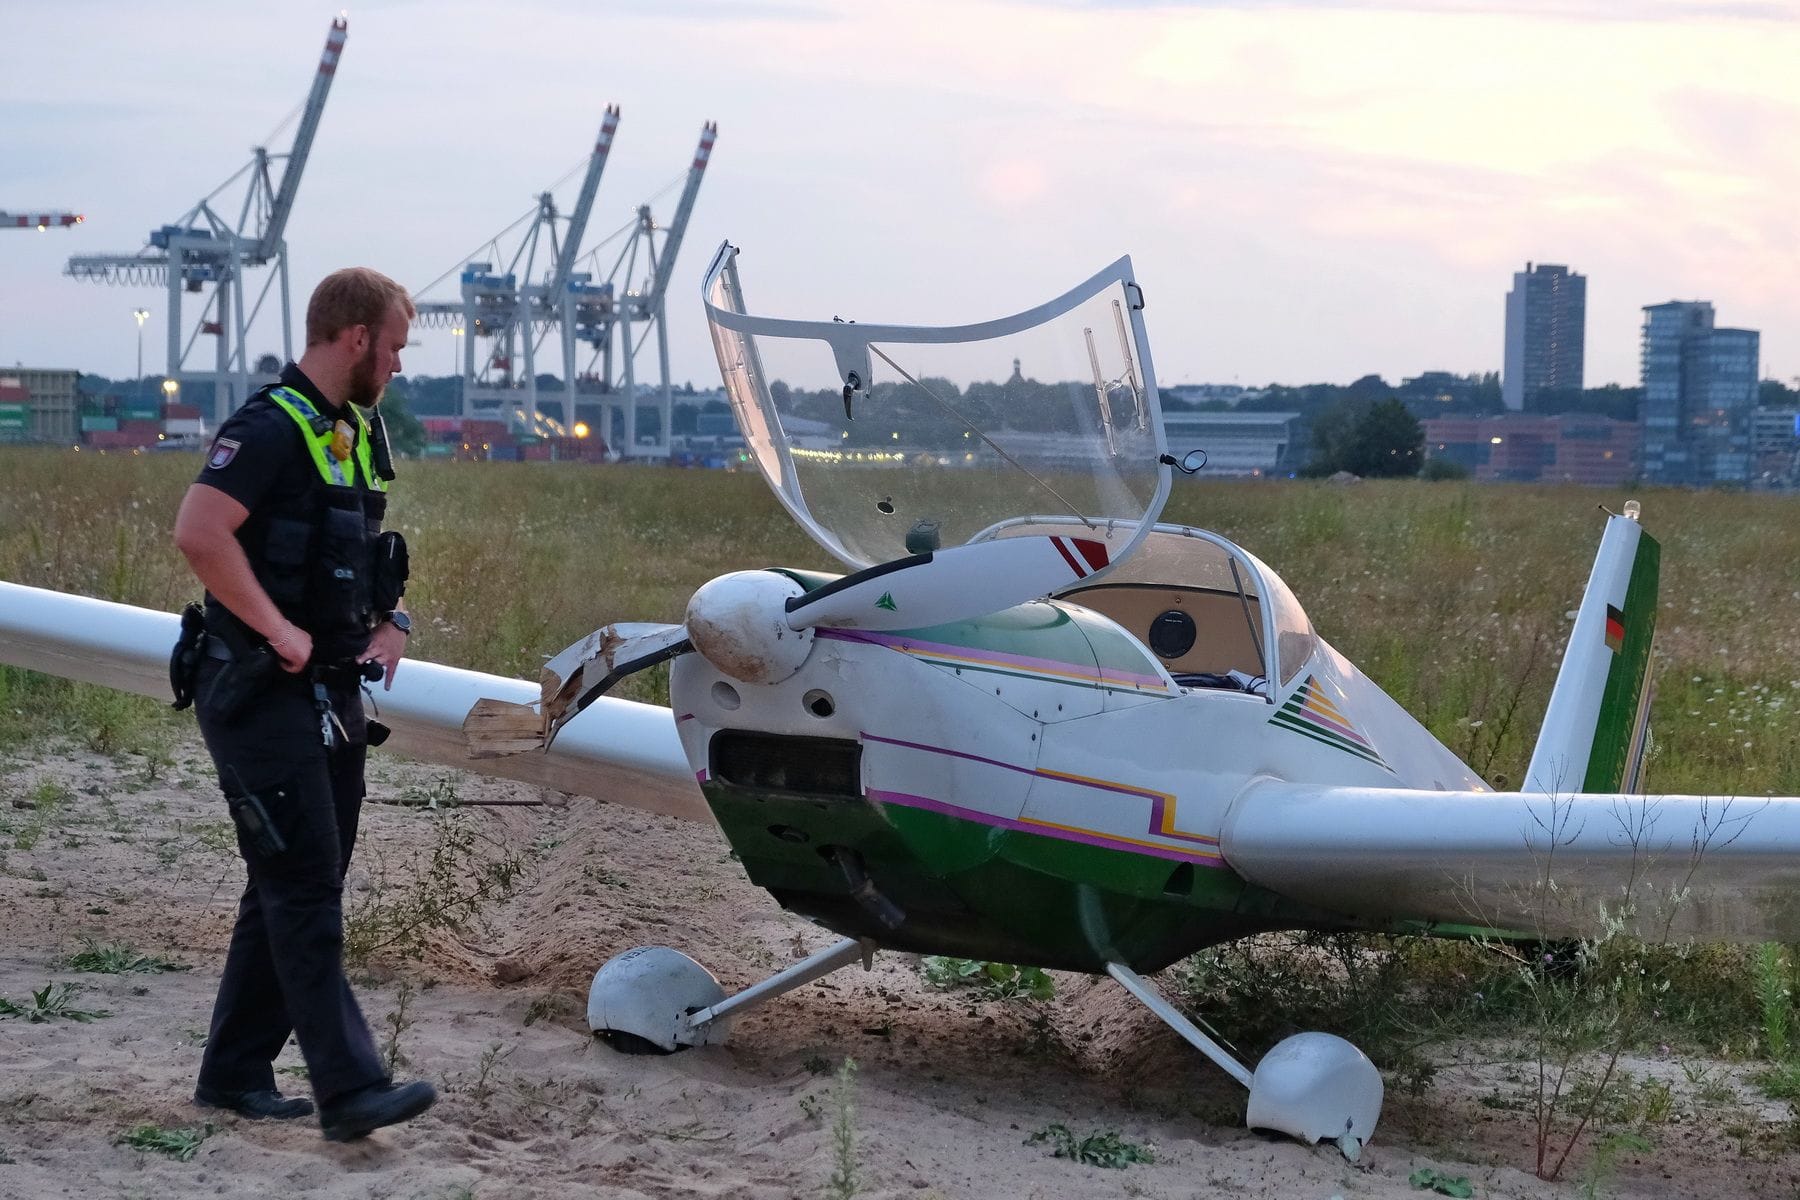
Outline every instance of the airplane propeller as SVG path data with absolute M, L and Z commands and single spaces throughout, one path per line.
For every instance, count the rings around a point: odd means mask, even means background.
M 795 674 L 807 660 L 816 627 L 880 631 L 929 627 L 980 616 L 1044 597 L 1107 567 L 1106 545 L 1093 539 L 1039 535 L 1009 538 L 921 552 L 866 568 L 809 591 L 788 575 L 766 570 L 735 572 L 712 579 L 692 595 L 682 625 L 622 623 L 602 627 L 547 661 L 541 677 L 543 698 L 537 707 L 485 699 L 470 712 L 464 728 L 473 755 L 489 757 L 548 747 L 566 724 L 625 677 L 692 650 L 721 672 L 742 683 L 774 684 Z

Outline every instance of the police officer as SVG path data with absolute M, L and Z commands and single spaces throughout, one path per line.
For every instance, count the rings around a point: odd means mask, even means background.
M 436 1100 L 429 1082 L 394 1085 L 384 1068 L 343 970 L 342 886 L 365 792 L 364 761 L 369 730 L 359 695 L 363 666 L 390 687 L 411 627 L 391 580 L 378 579 L 377 559 L 404 558 L 403 545 L 380 533 L 392 471 L 375 406 L 399 365 L 414 309 L 403 287 L 373 270 L 353 267 L 327 276 L 309 299 L 304 355 L 223 424 L 176 517 L 175 541 L 206 589 L 204 650 L 192 681 L 199 727 L 218 770 L 248 872 L 202 1058 L 194 1101 L 254 1118 L 298 1119 L 314 1112 L 313 1102 L 279 1094 L 271 1065 L 292 1032 L 299 1041 L 326 1139 L 344 1141 L 419 1115 Z

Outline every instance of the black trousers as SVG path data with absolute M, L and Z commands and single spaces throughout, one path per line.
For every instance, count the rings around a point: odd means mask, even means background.
M 291 1033 L 297 1036 L 315 1097 L 322 1104 L 388 1078 L 343 970 L 342 883 L 354 845 L 365 787 L 366 723 L 355 687 L 333 689 L 330 698 L 347 735 L 327 754 L 310 683 L 285 673 L 228 722 L 206 709 L 207 686 L 222 664 L 209 658 L 202 666 L 197 684 L 196 716 L 228 801 L 249 793 L 258 797 L 286 848 L 276 855 L 263 852 L 238 822 L 238 846 L 249 871 L 215 1004 L 199 1077 L 200 1085 L 228 1092 L 275 1087 L 272 1064 Z

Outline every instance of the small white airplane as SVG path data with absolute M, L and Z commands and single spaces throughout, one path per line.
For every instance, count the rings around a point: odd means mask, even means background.
M 681 625 L 610 624 L 549 660 L 538 683 L 411 661 L 380 704 L 396 751 L 718 826 L 757 885 L 843 940 L 735 996 L 679 950 L 640 946 L 600 967 L 590 995 L 589 1024 L 620 1047 L 668 1050 L 722 1040 L 735 1014 L 886 948 L 1108 974 L 1249 1090 L 1245 1122 L 1359 1155 L 1380 1117 L 1382 1080 L 1360 1050 L 1327 1032 L 1294 1034 L 1248 1068 L 1176 1010 L 1143 978 L 1201 948 L 1262 930 L 1307 928 L 1563 938 L 1597 932 L 1609 913 L 1659 937 L 1800 941 L 1800 799 L 1642 795 L 1659 554 L 1633 503 L 1607 522 L 1523 790 L 1497 793 L 1318 635 L 1283 580 L 1252 554 L 1215 533 L 1156 522 L 1179 463 L 1166 448 L 1138 287 L 1124 258 L 1057 299 L 1009 318 L 952 329 L 778 320 L 747 313 L 728 243 L 708 269 L 703 296 L 726 387 L 750 451 L 785 508 L 851 572 L 842 578 L 781 568 L 722 575 L 694 593 Z M 0 582 L 0 661 L 163 698 L 175 616 Z M 603 695 L 623 675 L 671 659 L 670 709 Z

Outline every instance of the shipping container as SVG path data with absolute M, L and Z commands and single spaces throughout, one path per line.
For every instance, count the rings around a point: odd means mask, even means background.
M 197 436 L 205 434 L 204 421 L 197 417 L 191 418 L 173 418 L 166 420 L 163 424 L 165 433 L 172 436 L 178 435 Z
M 126 433 L 142 436 L 148 436 L 151 440 L 155 440 L 156 435 L 163 432 L 163 427 L 160 418 L 147 419 L 127 418 L 119 421 L 119 430 Z
M 104 449 L 128 449 L 140 447 L 146 444 L 144 436 L 122 431 L 96 431 L 85 435 L 85 441 L 91 446 Z M 156 438 L 152 434 L 148 441 L 154 442 Z
M 103 416 L 84 416 L 80 420 L 80 428 L 83 433 L 99 432 L 103 431 L 110 432 L 118 432 L 119 422 L 117 417 Z
M 190 404 L 176 403 L 168 403 L 163 406 L 161 415 L 166 419 L 173 419 L 196 420 L 201 418 L 202 414 L 199 406 Z

